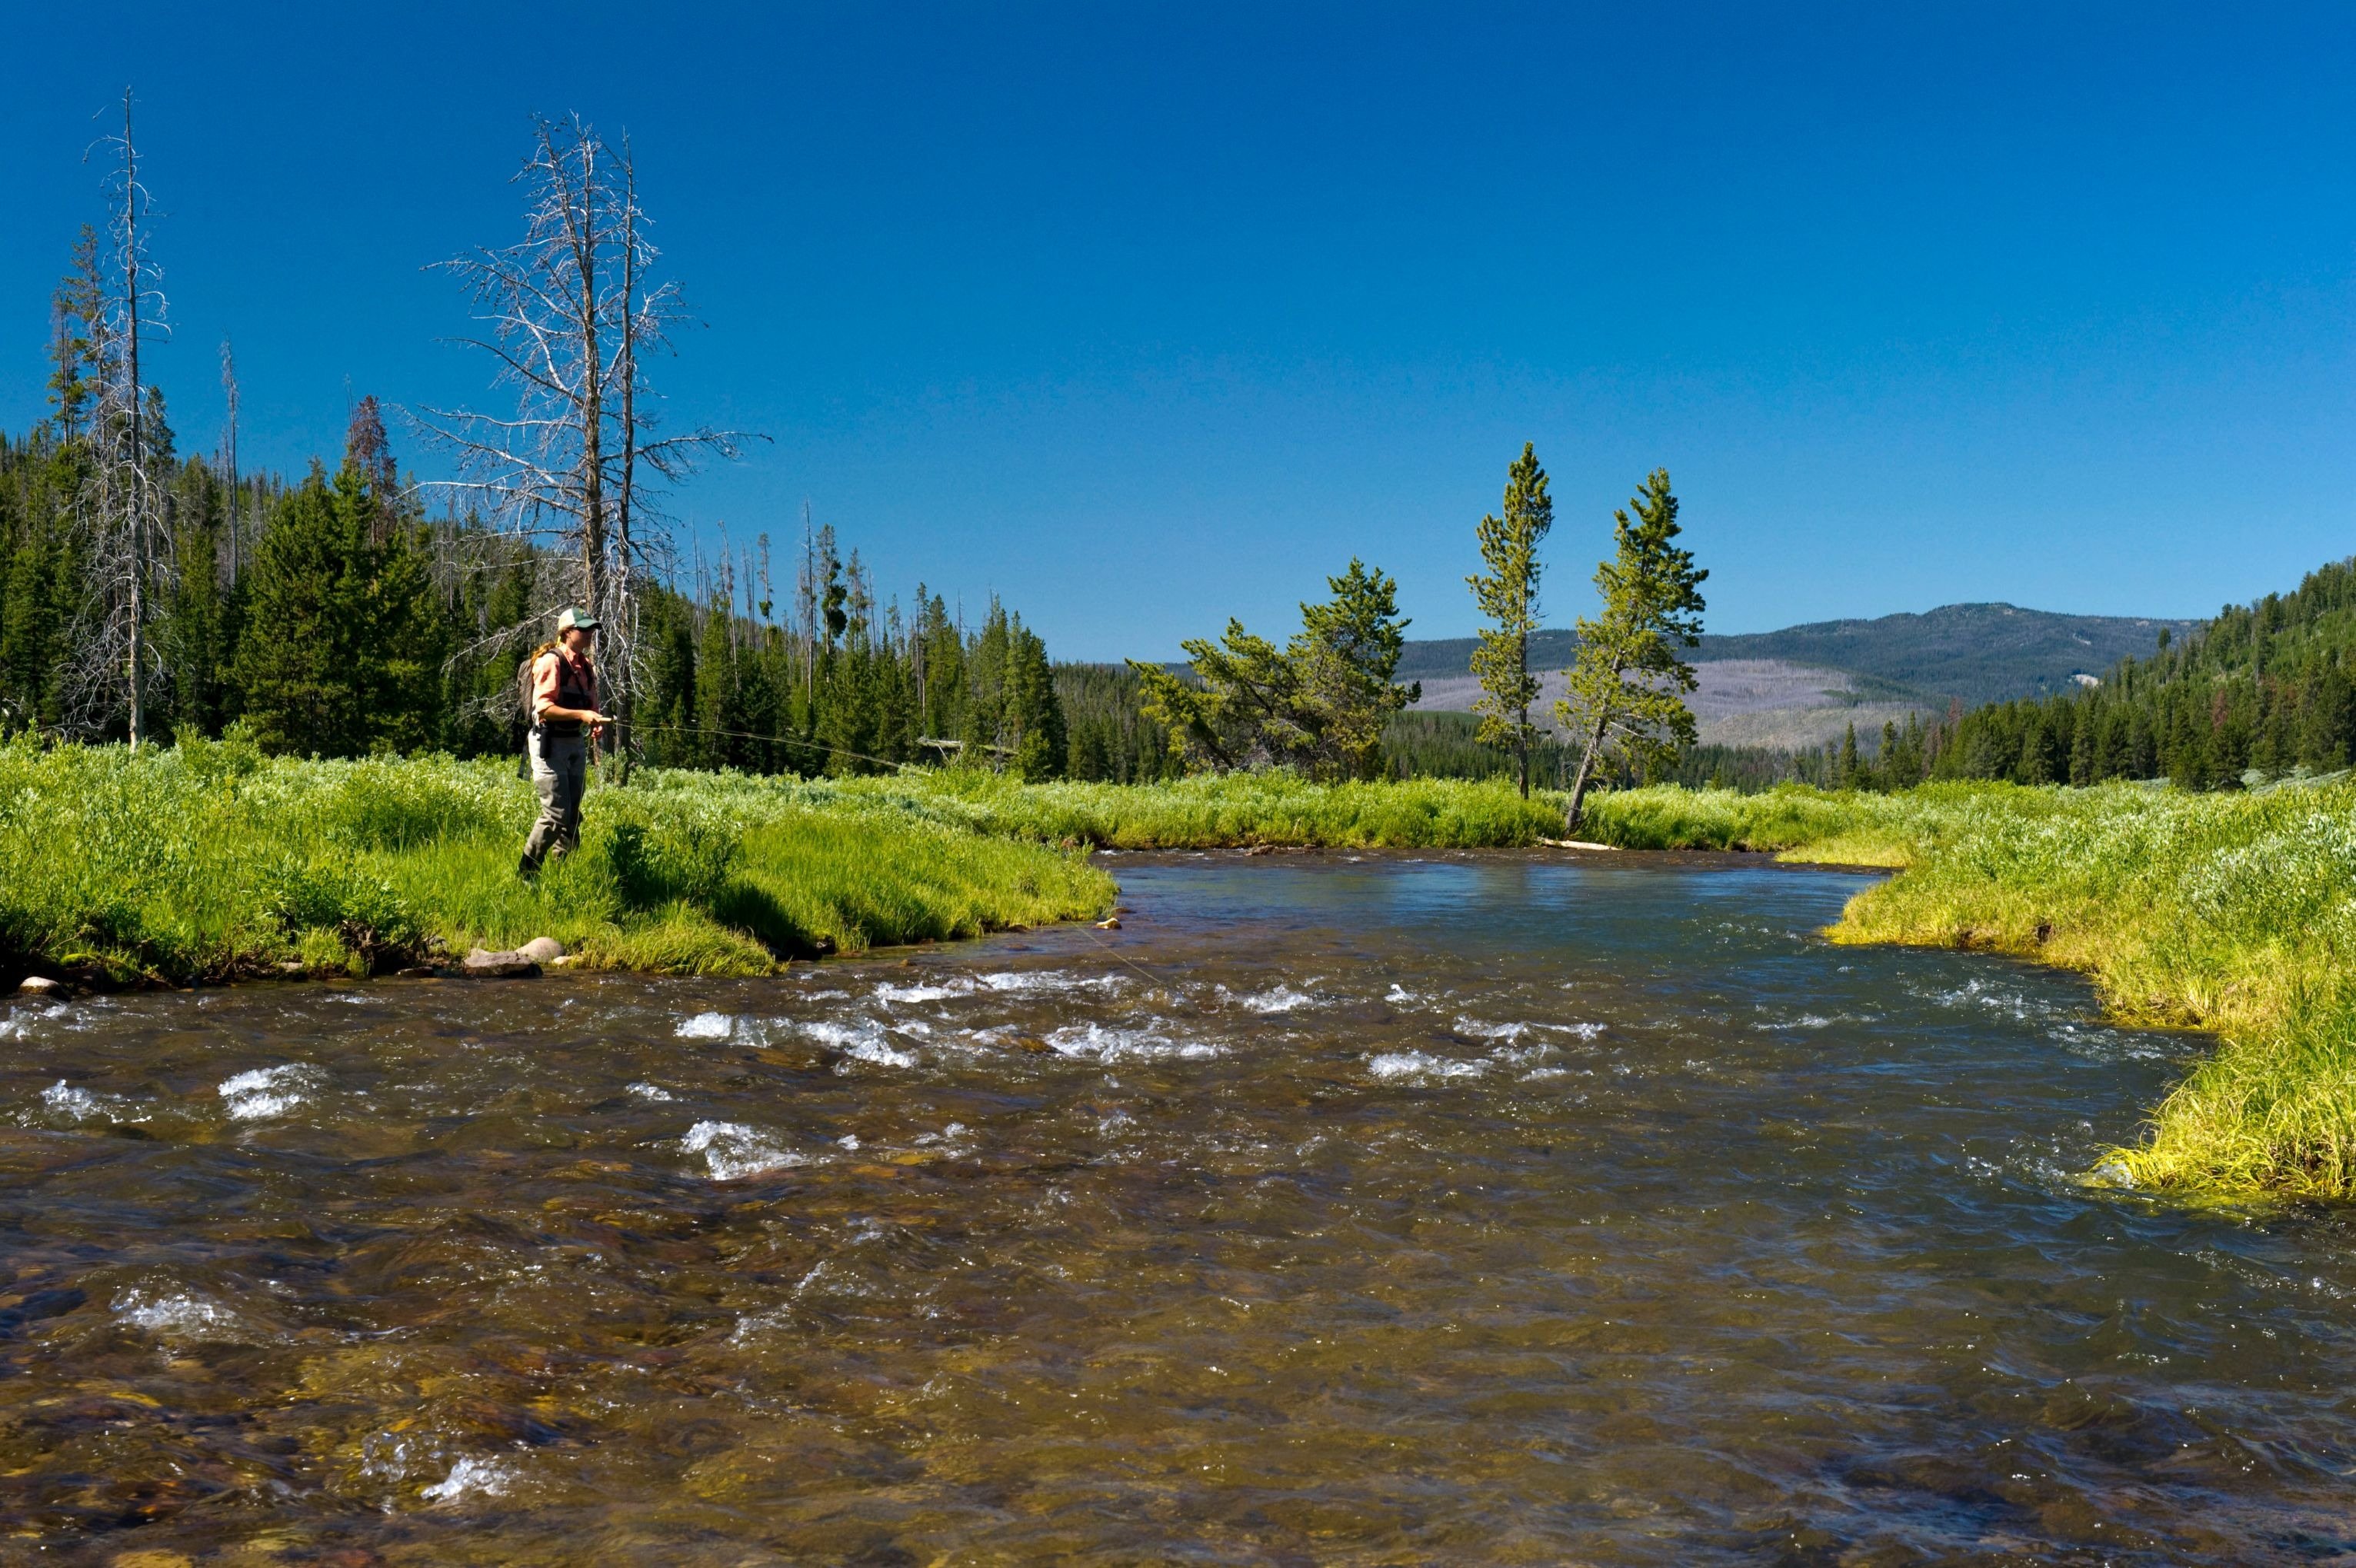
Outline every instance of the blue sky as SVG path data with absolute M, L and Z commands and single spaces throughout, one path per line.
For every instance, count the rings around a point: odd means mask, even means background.
M 1723 632 L 1987 599 L 2087 613 L 2203 614 L 2351 552 L 2356 463 L 2356 161 L 2348 156 L 2356 10 L 2087 5 L 1513 7 L 1157 6 L 128 6 L 132 48 L 108 59 L 64 7 L 18 8 L 0 85 L 11 200 L 0 223 L 0 428 L 39 418 L 48 296 L 79 222 L 98 216 L 100 169 L 80 158 L 126 79 L 135 87 L 176 337 L 153 361 L 185 446 L 209 450 L 221 418 L 217 346 L 235 338 L 249 464 L 335 455 L 351 396 L 412 404 L 484 400 L 486 368 L 437 340 L 465 329 L 464 301 L 426 262 L 514 234 L 529 114 L 574 112 L 634 139 L 666 259 L 701 322 L 662 371 L 672 422 L 741 425 L 775 438 L 676 497 L 697 538 L 792 536 L 805 498 L 905 596 L 920 577 L 973 607 L 998 591 L 1067 658 L 1166 654 L 1234 613 L 1272 633 L 1355 552 L 1397 575 L 1418 635 L 1469 635 L 1474 525 L 1526 438 L 1555 476 L 1547 609 L 1558 624 L 1586 608 L 1612 513 L 1652 465 L 1671 469 Z M 403 462 L 431 476 L 434 454 L 402 440 Z

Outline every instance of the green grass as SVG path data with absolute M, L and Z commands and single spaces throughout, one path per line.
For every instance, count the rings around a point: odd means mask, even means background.
M 537 801 L 509 763 L 426 757 L 347 762 L 265 760 L 246 744 L 196 741 L 169 750 L 0 745 L 0 965 L 68 972 L 93 984 L 187 983 L 276 972 L 284 964 L 362 974 L 417 961 L 430 953 L 555 936 L 591 965 L 689 973 L 760 973 L 782 958 L 1098 915 L 1112 902 L 1114 884 L 1075 850 L 1260 845 L 1453 847 L 1524 845 L 1558 827 L 1558 801 L 1526 802 L 1498 783 L 1315 785 L 1287 775 L 1198 779 L 1157 785 L 1023 784 L 965 771 L 824 782 L 644 769 L 627 788 L 593 788 L 582 850 L 525 883 L 514 865 Z
M 554 935 L 591 965 L 687 973 L 762 973 L 787 956 L 931 939 L 1102 913 L 1115 894 L 1111 880 L 1072 853 L 977 832 L 950 814 L 921 812 L 822 786 L 734 775 L 647 771 L 627 789 L 593 789 L 583 848 L 527 884 L 514 867 L 538 802 L 511 764 L 426 758 L 355 762 L 268 761 L 237 744 L 193 742 L 169 750 L 0 745 L 0 964 L 74 974 L 92 984 L 186 983 L 275 972 L 285 962 L 359 974 L 416 961 L 439 943 L 456 952 Z
M 1947 784 L 1888 796 L 1832 795 L 1794 788 L 1746 798 L 1721 792 L 1633 791 L 1603 798 L 1589 824 L 1595 833 L 1628 846 L 1777 848 L 1790 859 L 1896 866 L 1901 874 L 1854 898 L 1830 933 L 1837 941 L 1987 947 L 2089 973 L 2113 1014 L 2133 1023 L 2208 1029 L 2222 1041 L 2158 1106 L 2144 1140 L 2093 1160 L 2101 1178 L 2198 1196 L 2346 1199 L 2356 1194 L 2356 784 L 2252 794 L 2193 794 L 2117 784 L 2087 790 Z
M 1526 846 L 1561 831 L 1563 803 L 1545 794 L 1526 802 L 1501 781 L 1426 780 L 1322 785 L 1285 773 L 1204 776 L 1145 785 L 1066 783 L 1025 785 L 978 771 L 953 771 L 846 782 L 831 786 L 842 797 L 905 809 L 990 834 L 1051 843 L 1125 849 L 1224 848 L 1267 845 L 1347 848 L 1500 848 Z

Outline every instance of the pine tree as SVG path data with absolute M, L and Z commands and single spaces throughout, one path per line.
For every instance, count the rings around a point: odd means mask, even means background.
M 735 642 L 732 635 L 730 595 L 724 587 L 705 611 L 703 631 L 694 661 L 696 745 L 694 754 L 701 764 L 714 767 L 734 764 L 742 759 L 740 732 L 746 731 Z
M 1484 515 L 1478 526 L 1479 547 L 1487 571 L 1466 579 L 1481 613 L 1495 624 L 1482 628 L 1471 667 L 1483 691 L 1473 706 L 1482 716 L 1477 740 L 1510 751 L 1515 757 L 1520 792 L 1526 800 L 1530 788 L 1530 754 L 1537 732 L 1529 709 L 1542 688 L 1528 667 L 1529 635 L 1538 628 L 1538 547 L 1551 528 L 1552 512 L 1547 476 L 1535 456 L 1534 444 L 1526 443 L 1522 455 L 1510 465 L 1500 516 Z
M 1035 781 L 1061 775 L 1066 758 L 1066 731 L 1043 640 L 1014 617 L 1011 625 L 1006 686 L 1006 709 L 1014 770 L 1024 779 Z
M 1172 758 L 1182 765 L 1227 768 L 1296 764 L 1319 779 L 1374 777 L 1379 771 L 1382 741 L 1392 717 L 1417 699 L 1419 688 L 1397 686 L 1393 680 L 1408 623 L 1397 615 L 1396 581 L 1354 558 L 1344 574 L 1327 579 L 1333 600 L 1301 605 L 1302 629 L 1281 649 L 1232 620 L 1218 644 L 1196 638 L 1183 642 L 1195 678 L 1192 683 L 1156 665 L 1128 661 L 1142 690 L 1142 716 L 1168 735 Z
M 1392 717 L 1419 698 L 1420 683 L 1404 688 L 1393 682 L 1409 622 L 1398 615 L 1396 581 L 1354 557 L 1344 575 L 1326 580 L 1333 597 L 1323 603 L 1301 605 L 1303 627 L 1288 652 L 1298 672 L 1301 749 L 1313 777 L 1371 779 L 1378 774 L 1381 744 Z
M 1568 675 L 1569 694 L 1556 705 L 1560 727 L 1577 735 L 1583 748 L 1566 816 L 1566 833 L 1577 833 L 1586 795 L 1609 749 L 1644 762 L 1695 741 L 1695 721 L 1682 699 L 1697 686 L 1692 668 L 1677 655 L 1697 645 L 1705 603 L 1698 590 L 1708 572 L 1694 566 L 1692 550 L 1678 546 L 1677 504 L 1666 469 L 1656 469 L 1632 502 L 1635 518 L 1623 509 L 1615 513 L 1615 557 L 1600 564 L 1594 579 L 1603 604 L 1599 619 L 1579 619 L 1579 657 Z
M 94 227 L 83 224 L 72 252 L 70 269 L 57 287 L 52 303 L 51 374 L 48 384 L 53 426 L 61 443 L 70 445 L 84 439 L 97 390 L 103 325 L 104 292 L 101 278 L 100 240 Z
M 309 480 L 278 503 L 257 546 L 246 635 L 240 639 L 235 667 L 245 713 L 267 750 L 348 756 L 422 748 L 438 741 L 447 704 L 441 674 L 449 634 L 425 549 L 423 529 L 381 485 L 383 469 L 371 461 L 367 429 L 357 423 L 345 462 L 331 482 L 316 464 Z

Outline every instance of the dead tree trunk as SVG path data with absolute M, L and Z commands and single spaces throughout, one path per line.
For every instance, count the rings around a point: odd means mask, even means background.
M 127 380 L 129 390 L 129 461 L 134 473 L 144 478 L 143 403 L 140 359 L 140 296 L 135 144 L 133 139 L 131 94 L 126 88 L 123 105 L 123 140 L 125 179 L 123 221 L 128 240 L 123 248 L 127 326 Z M 129 619 L 129 745 L 136 752 L 145 736 L 145 583 L 148 557 L 146 506 L 134 504 Z M 145 485 L 134 479 L 134 490 L 144 490 Z
M 556 596 L 583 603 L 603 622 L 600 687 L 623 721 L 615 737 L 625 757 L 638 677 L 637 580 L 643 571 L 665 575 L 676 567 L 664 517 L 648 500 L 648 475 L 666 485 L 681 480 L 707 453 L 734 458 L 743 435 L 704 428 L 661 439 L 652 434 L 646 363 L 679 315 L 675 288 L 645 283 L 658 253 L 647 240 L 628 148 L 616 159 L 592 129 L 576 119 L 562 125 L 542 121 L 520 177 L 530 190 L 524 240 L 445 263 L 467 282 L 487 334 L 466 341 L 490 354 L 519 402 L 513 417 L 429 409 L 420 411 L 423 429 L 457 453 L 466 475 L 457 483 L 487 502 L 482 509 L 519 538 L 546 538 L 573 563 L 578 592 Z M 510 640 L 530 646 L 529 623 L 507 630 Z

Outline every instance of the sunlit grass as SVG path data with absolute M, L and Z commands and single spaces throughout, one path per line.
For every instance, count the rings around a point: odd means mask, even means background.
M 1498 848 L 1526 846 L 1562 831 L 1563 800 L 1545 793 L 1525 802 L 1511 785 L 1498 781 L 1428 780 L 1321 784 L 1284 773 L 1201 776 L 1147 785 L 1066 783 L 1024 785 L 980 771 L 948 770 L 937 773 L 850 781 L 835 786 L 845 794 L 969 825 L 980 831 L 1049 842 L 1124 849 L 1229 848 L 1264 844 L 1343 848 Z
M 425 758 L 354 762 L 268 761 L 235 744 L 196 742 L 171 749 L 0 747 L 0 961 L 77 973 L 97 983 L 185 982 L 273 972 L 286 963 L 364 973 L 421 959 L 437 942 L 454 952 L 554 935 L 590 965 L 695 973 L 762 973 L 785 957 L 1091 916 L 1110 906 L 1114 884 L 1075 854 L 980 833 L 948 815 L 912 812 L 788 781 L 649 771 L 626 789 L 595 789 L 581 851 L 526 883 L 515 864 L 537 800 L 509 764 Z

